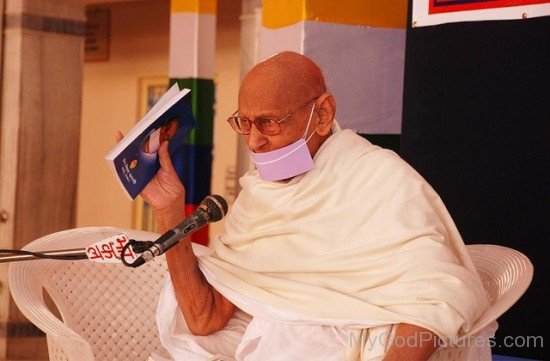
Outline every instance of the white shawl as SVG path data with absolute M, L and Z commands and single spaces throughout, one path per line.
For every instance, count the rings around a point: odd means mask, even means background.
M 458 335 L 466 333 L 487 305 L 487 300 L 479 277 L 454 224 L 440 198 L 418 173 L 392 152 L 373 145 L 349 130 L 335 132 L 316 153 L 314 170 L 285 182 L 262 181 L 256 172 L 250 172 L 241 179 L 242 190 L 227 219 L 226 226 L 227 233 L 211 242 L 213 253 L 199 258 L 201 267 L 223 285 L 245 297 L 269 306 L 323 320 L 324 324 L 346 319 L 357 325 L 408 323 L 429 329 L 445 340 L 452 340 Z M 243 310 L 253 315 L 255 310 Z

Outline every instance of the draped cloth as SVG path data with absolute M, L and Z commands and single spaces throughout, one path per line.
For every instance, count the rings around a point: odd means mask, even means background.
M 266 320 L 283 321 L 348 329 L 374 329 L 400 323 L 414 324 L 432 331 L 445 341 L 453 343 L 457 337 L 467 333 L 488 303 L 481 281 L 452 220 L 440 198 L 421 176 L 394 153 L 373 145 L 349 130 L 340 130 L 336 125 L 334 134 L 325 141 L 314 158 L 315 169 L 284 182 L 263 181 L 254 170 L 240 179 L 242 190 L 226 220 L 226 234 L 212 240 L 208 251 L 198 250 L 199 264 L 208 281 L 247 314 Z

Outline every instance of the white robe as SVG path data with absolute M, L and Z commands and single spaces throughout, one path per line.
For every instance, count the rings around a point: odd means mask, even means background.
M 184 318 L 178 306 L 171 280 L 168 278 L 161 294 L 157 312 L 157 321 L 161 343 L 171 355 L 173 361 L 344 361 L 350 360 L 373 361 L 381 361 L 395 337 L 396 325 L 381 325 L 370 327 L 357 356 L 351 354 L 354 344 L 361 341 L 358 329 L 342 320 L 342 326 L 323 326 L 307 317 L 280 310 L 264 305 L 256 304 L 251 300 L 247 300 L 225 288 L 213 279 L 211 275 L 207 273 L 209 282 L 230 296 L 236 304 L 245 305 L 259 316 L 253 317 L 239 309 L 223 330 L 208 336 L 197 336 L 189 332 Z M 483 339 L 484 346 L 476 345 L 473 338 L 471 343 L 455 347 L 439 348 L 428 361 L 492 361 L 489 338 L 494 336 L 498 324 L 494 322 L 474 336 L 479 340 Z M 194 244 L 195 253 L 201 255 L 208 251 L 201 246 Z M 150 361 L 166 361 L 157 355 L 152 355 Z
M 314 169 L 285 183 L 262 181 L 256 172 L 250 172 L 241 179 L 242 190 L 227 219 L 225 235 L 212 240 L 210 249 L 195 247 L 201 269 L 210 283 L 241 310 L 224 329 L 210 336 L 196 336 L 189 334 L 169 282 L 162 294 L 158 311 L 158 322 L 162 342 L 176 360 L 207 360 L 218 355 L 237 360 L 381 360 L 389 346 L 396 323 L 410 323 L 430 330 L 443 339 L 453 341 L 458 336 L 467 334 L 476 319 L 486 307 L 488 302 L 479 277 L 452 220 L 437 194 L 415 171 L 392 152 L 376 147 L 348 130 L 336 130 L 316 153 Z M 488 360 L 487 356 L 459 356 L 458 352 L 477 352 L 477 348 L 455 347 L 433 355 L 432 359 L 471 360 Z M 366 336 L 363 343 L 355 342 L 359 334 Z

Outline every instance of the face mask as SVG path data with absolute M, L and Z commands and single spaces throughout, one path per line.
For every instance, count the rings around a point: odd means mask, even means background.
M 311 133 L 309 137 L 305 139 L 312 117 L 315 105 L 315 102 L 312 107 L 306 129 L 301 139 L 287 146 L 273 151 L 262 153 L 255 153 L 249 150 L 256 167 L 261 178 L 268 181 L 277 181 L 291 178 L 309 171 L 314 168 L 314 163 L 306 143 L 311 139 L 314 132 Z

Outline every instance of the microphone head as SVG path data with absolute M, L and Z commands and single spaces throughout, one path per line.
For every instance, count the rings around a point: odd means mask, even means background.
M 228 205 L 226 201 L 222 196 L 218 195 L 210 195 L 204 199 L 201 203 L 200 207 L 207 213 L 210 222 L 216 222 L 222 219 L 226 214 L 228 210 Z

